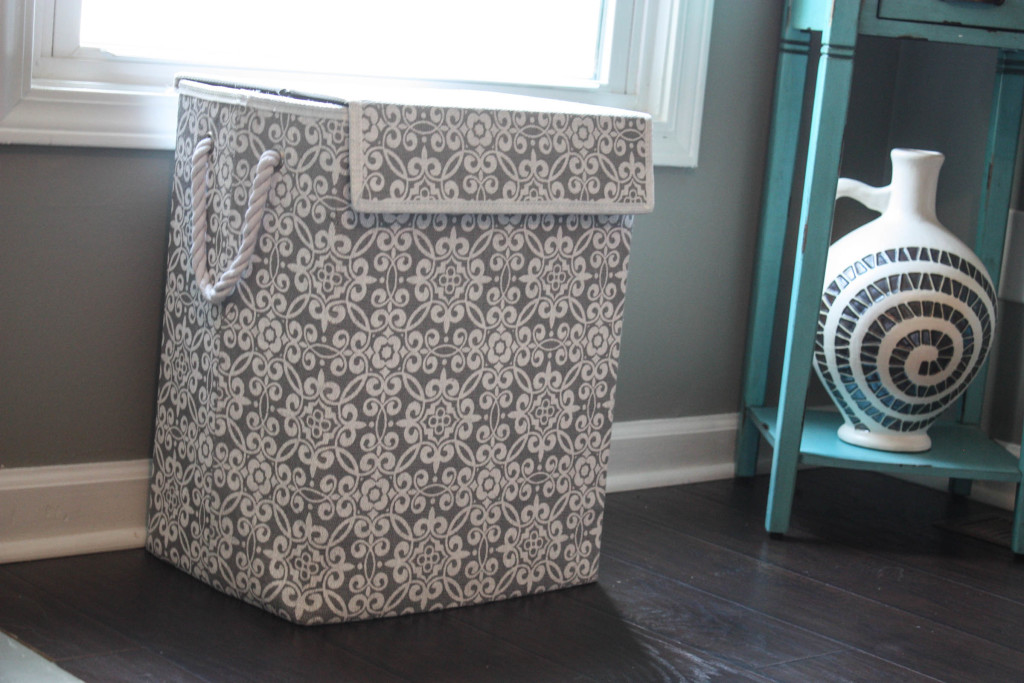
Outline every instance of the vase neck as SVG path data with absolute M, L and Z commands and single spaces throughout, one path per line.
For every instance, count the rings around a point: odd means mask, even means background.
M 891 154 L 893 168 L 890 199 L 886 213 L 913 215 L 930 222 L 937 222 L 935 207 L 938 177 L 945 156 L 940 153 L 920 150 L 894 149 Z

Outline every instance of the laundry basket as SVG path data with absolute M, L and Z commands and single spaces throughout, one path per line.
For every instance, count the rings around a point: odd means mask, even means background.
M 178 82 L 179 111 L 147 543 L 147 550 L 217 589 L 298 623 L 330 623 L 475 604 L 592 582 L 596 579 L 632 214 L 652 209 L 651 122 L 642 114 L 517 98 L 449 93 L 444 101 L 368 100 L 288 93 L 182 77 Z

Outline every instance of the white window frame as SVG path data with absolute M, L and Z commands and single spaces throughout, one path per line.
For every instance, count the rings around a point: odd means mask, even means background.
M 138 65 L 106 61 L 99 66 L 82 50 L 62 57 L 61 36 L 54 36 L 54 3 L 78 0 L 0 0 L 0 143 L 163 149 L 174 148 L 176 100 L 172 87 L 157 88 L 138 84 Z M 635 11 L 629 2 L 618 3 L 631 13 L 633 49 L 625 75 L 613 75 L 613 82 L 623 83 L 618 92 L 484 85 L 480 87 L 582 101 L 650 112 L 654 121 L 654 162 L 658 165 L 692 167 L 697 165 L 712 14 L 714 0 L 636 0 Z M 261 74 L 236 70 L 226 72 L 242 81 L 259 82 Z M 316 90 L 315 82 L 307 81 L 306 89 Z M 454 87 L 452 83 L 438 83 L 438 87 Z M 210 69 L 200 69 L 201 73 L 215 73 Z

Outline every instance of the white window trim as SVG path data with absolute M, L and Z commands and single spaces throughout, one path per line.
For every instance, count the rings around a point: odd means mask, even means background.
M 174 149 L 176 101 L 172 88 L 157 90 L 84 81 L 72 81 L 41 77 L 53 37 L 38 28 L 52 25 L 52 17 L 42 16 L 52 11 L 52 0 L 0 0 L 0 143 L 160 149 Z M 712 14 L 714 0 L 648 0 L 644 57 L 629 86 L 630 94 L 615 96 L 608 104 L 650 112 L 654 120 L 654 162 L 658 165 L 692 167 L 697 165 Z

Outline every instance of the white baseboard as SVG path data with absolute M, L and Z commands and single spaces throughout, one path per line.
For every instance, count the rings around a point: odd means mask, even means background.
M 145 523 L 149 460 L 46 467 L 0 469 L 0 563 L 142 547 L 145 539 Z M 613 426 L 608 482 L 609 491 L 623 491 L 732 477 L 732 456 L 738 420 L 737 414 L 717 415 L 621 423 Z
M 739 421 L 738 413 L 618 423 L 613 425 L 607 487 L 609 492 L 615 492 L 699 482 L 732 477 L 734 471 L 733 456 Z
M 0 563 L 143 547 L 145 538 L 146 497 L 148 489 L 149 459 L 64 466 L 0 469 Z M 733 453 L 740 416 L 733 413 L 714 415 L 628 422 L 613 425 L 607 485 L 609 493 L 729 478 L 733 476 Z M 1015 485 L 1007 483 L 977 481 L 972 488 L 972 499 L 1013 510 Z M 939 489 L 947 487 L 945 478 L 904 476 L 903 478 Z M 1019 446 L 1003 444 L 1019 456 Z
M 0 563 L 140 547 L 144 544 L 147 485 L 149 473 L 149 459 L 77 465 L 0 469 Z

